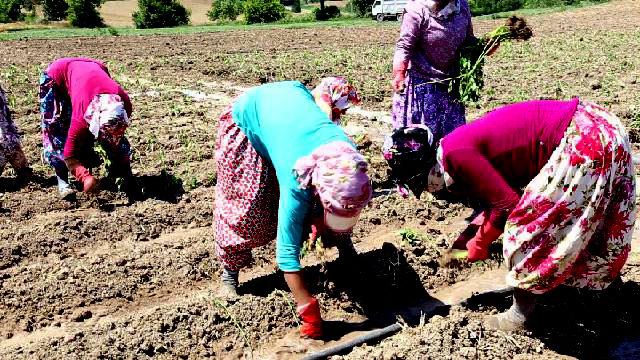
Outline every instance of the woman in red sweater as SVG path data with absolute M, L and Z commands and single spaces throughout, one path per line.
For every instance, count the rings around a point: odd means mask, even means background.
M 488 259 L 488 246 L 502 234 L 503 253 L 510 271 L 506 281 L 515 288 L 513 305 L 507 312 L 490 317 L 486 325 L 492 328 L 511 330 L 523 327 L 534 306 L 536 294 L 542 294 L 562 284 L 581 288 L 604 289 L 618 276 L 628 256 L 635 217 L 635 178 L 628 135 L 619 119 L 598 105 L 573 99 L 569 101 L 542 100 L 517 103 L 499 108 L 445 136 L 439 143 L 433 143 L 429 129 L 421 127 L 399 129 L 385 141 L 384 155 L 390 165 L 394 181 L 401 187 L 408 187 L 418 198 L 423 190 L 434 193 L 442 191 L 470 196 L 485 203 L 488 209 L 473 222 L 478 229 L 471 239 L 462 237 L 453 246 L 468 250 L 468 261 Z
M 116 178 L 124 178 L 125 190 L 131 191 L 133 182 L 130 164 L 130 146 L 123 134 L 130 123 L 132 107 L 129 97 L 119 84 L 112 79 L 106 66 L 98 60 L 83 58 L 63 58 L 52 62 L 40 78 L 40 105 L 44 158 L 46 162 L 54 168 L 57 176 L 59 192 L 62 198 L 68 199 L 74 192 L 68 182 L 68 171 L 82 184 L 84 193 L 96 191 L 98 183 L 88 170 L 100 162 L 92 148 L 96 140 L 106 152 L 112 165 L 108 170 L 109 176 Z

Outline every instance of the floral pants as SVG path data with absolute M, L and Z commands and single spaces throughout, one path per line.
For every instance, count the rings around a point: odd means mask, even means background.
M 251 249 L 264 245 L 275 239 L 277 234 L 277 218 L 279 195 L 277 179 L 275 170 L 270 163 L 257 153 L 244 133 L 234 122 L 229 108 L 220 116 L 216 149 L 217 177 L 214 222 L 217 254 L 224 267 L 234 271 L 249 265 L 252 260 Z
M 597 289 L 606 288 L 619 274 L 628 257 L 636 214 L 635 197 L 635 177 L 628 135 L 619 119 L 598 105 L 583 102 L 579 104 L 576 112 L 560 144 L 540 173 L 528 184 L 520 201 L 508 218 L 503 239 L 504 255 L 510 269 L 507 280 L 510 285 L 536 293 L 541 294 L 562 284 L 575 287 Z
M 414 74 L 410 71 L 405 81 L 405 92 L 401 94 L 394 94 L 392 101 L 392 119 L 394 129 L 413 124 L 420 124 L 425 125 L 432 131 L 435 142 L 466 123 L 464 106 L 455 96 L 448 91 L 448 85 L 444 84 L 430 83 Z

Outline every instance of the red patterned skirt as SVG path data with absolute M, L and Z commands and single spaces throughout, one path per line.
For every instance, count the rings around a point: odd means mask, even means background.
M 279 195 L 276 173 L 272 165 L 257 152 L 241 129 L 233 121 L 230 107 L 220 116 L 216 148 L 217 176 L 214 222 L 217 255 L 224 267 L 230 270 L 237 270 L 250 264 L 252 260 L 251 249 L 265 245 L 276 238 Z

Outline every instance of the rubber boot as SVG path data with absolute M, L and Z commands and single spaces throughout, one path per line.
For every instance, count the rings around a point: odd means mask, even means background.
M 491 330 L 499 330 L 507 332 L 522 330 L 526 329 L 526 323 L 534 309 L 537 297 L 536 295 L 524 290 L 516 289 L 513 296 L 513 305 L 505 312 L 487 317 L 485 321 L 485 328 Z
M 236 271 L 224 268 L 221 276 L 221 283 L 219 288 L 216 294 L 217 297 L 228 301 L 233 300 L 239 297 L 238 291 L 239 281 L 239 271 Z

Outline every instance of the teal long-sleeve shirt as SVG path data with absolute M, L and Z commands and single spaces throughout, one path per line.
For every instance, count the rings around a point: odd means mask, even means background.
M 233 105 L 232 115 L 234 121 L 245 134 L 258 153 L 269 161 L 274 167 L 278 181 L 280 197 L 279 202 L 276 253 L 277 262 L 280 269 L 286 272 L 299 271 L 301 267 L 299 258 L 303 237 L 304 222 L 311 205 L 313 193 L 310 189 L 301 189 L 293 172 L 293 168 L 297 160 L 312 153 L 318 146 L 337 141 L 344 141 L 354 146 L 342 129 L 331 121 L 328 116 L 316 104 L 312 95 L 304 85 L 297 81 L 286 81 L 266 84 L 252 88 L 238 98 Z

